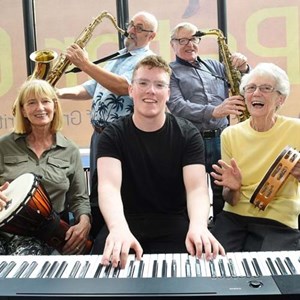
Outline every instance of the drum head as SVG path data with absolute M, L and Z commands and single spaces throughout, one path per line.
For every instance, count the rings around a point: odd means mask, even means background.
M 1 222 L 7 223 L 14 215 L 16 213 L 22 208 L 21 204 L 26 203 L 29 198 L 28 193 L 32 190 L 33 186 L 36 176 L 31 173 L 26 173 L 21 175 L 11 182 L 6 190 L 3 191 L 3 193 L 7 198 L 11 200 L 8 206 L 1 211 L 0 212 L 0 226 L 5 225 Z

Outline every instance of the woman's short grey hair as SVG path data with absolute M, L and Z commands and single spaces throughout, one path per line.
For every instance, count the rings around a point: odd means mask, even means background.
M 247 74 L 243 75 L 240 86 L 240 92 L 243 96 L 244 92 L 244 88 L 248 83 L 254 76 L 267 76 L 274 79 L 275 81 L 275 85 L 274 87 L 276 91 L 280 92 L 283 96 L 288 97 L 288 96 L 290 92 L 290 84 L 288 76 L 286 72 L 278 66 L 273 63 L 260 63 L 255 67 Z

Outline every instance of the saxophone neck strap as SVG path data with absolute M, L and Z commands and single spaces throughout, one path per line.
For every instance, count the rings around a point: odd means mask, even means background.
M 120 55 L 120 52 L 118 51 L 114 53 L 105 57 L 99 59 L 93 62 L 95 64 L 99 64 L 106 61 L 114 58 L 119 55 Z M 77 67 L 75 67 L 70 70 L 66 71 L 65 74 L 70 73 L 76 73 L 81 72 L 81 69 Z

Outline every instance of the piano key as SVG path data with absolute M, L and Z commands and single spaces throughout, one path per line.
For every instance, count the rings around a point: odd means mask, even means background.
M 159 278 L 163 277 L 163 268 L 165 267 L 167 268 L 164 262 L 165 261 L 165 257 L 166 257 L 164 253 L 159 253 L 157 256 L 157 277 L 159 277 Z
M 186 266 L 187 261 L 188 257 L 188 254 L 186 253 L 180 253 L 180 277 L 188 277 Z
M 228 254 L 227 252 L 227 256 L 229 260 L 229 264 L 230 268 L 233 273 L 231 273 L 236 275 L 236 277 L 245 277 L 245 273 L 242 265 L 240 260 L 237 255 L 238 251 L 237 253 L 233 253 L 229 252 Z
M 38 265 L 39 264 L 35 261 L 32 261 L 24 273 L 24 274 L 21 275 L 21 278 L 29 278 Z
M 176 262 L 173 257 L 173 254 L 172 253 L 168 253 L 165 255 L 166 265 L 167 263 L 167 268 L 166 277 L 171 278 L 172 276 L 172 269 L 174 266 L 173 264 L 175 263 L 175 267 L 176 266 Z M 175 276 L 173 276 L 173 277 L 177 277 Z M 174 268 L 176 269 L 176 267 Z
M 196 256 L 195 263 L 195 269 L 196 277 L 200 277 L 202 276 L 202 272 L 201 268 L 200 259 L 197 257 Z
M 135 261 L 135 255 L 133 254 L 129 254 L 127 260 L 125 267 L 122 269 L 120 269 L 119 276 L 119 278 L 127 278 L 129 271 L 129 266 L 131 265 L 131 261 Z
M 271 258 L 269 257 L 267 257 L 266 260 L 266 262 L 269 268 L 272 275 L 279 275 L 278 271 L 277 271 L 273 262 Z
M 191 277 L 191 266 L 189 258 L 188 257 L 185 261 L 185 272 L 186 276 L 184 277 Z
M 118 278 L 119 276 L 120 271 L 121 269 L 119 264 L 116 268 L 114 268 L 112 276 L 114 278 Z
M 38 273 L 36 278 L 42 278 L 45 274 L 50 266 L 51 265 L 49 261 L 46 261 L 42 266 L 39 272 L 40 273 Z
M 286 257 L 285 256 L 284 261 L 288 268 L 291 274 L 294 275 L 298 274 L 296 269 L 291 260 L 290 257 Z
M 86 274 L 87 273 L 90 266 L 90 262 L 87 260 L 86 260 L 84 265 L 79 274 L 78 278 L 85 278 Z
M 49 270 L 45 276 L 45 278 L 52 278 L 52 276 L 54 276 L 55 271 L 56 271 L 59 266 L 59 265 L 58 261 L 54 261 L 51 265 L 50 269 Z
M 285 267 L 281 259 L 279 258 L 281 257 L 276 257 L 275 259 L 275 263 L 276 263 L 279 269 L 281 274 L 284 275 L 290 275 L 290 274 Z
M 222 259 L 218 259 L 218 265 L 220 272 L 222 278 L 226 277 L 226 274 L 224 262 Z
M 19 267 L 17 271 L 13 274 L 13 278 L 20 278 L 23 273 L 29 265 L 29 262 L 27 261 L 23 261 L 21 265 Z
M 6 266 L 1 272 L 0 274 L 0 278 L 6 278 L 8 275 L 16 265 L 16 262 L 14 261 L 10 261 Z
M 69 275 L 69 278 L 75 278 L 77 273 L 80 268 L 81 264 L 80 261 L 77 260 L 74 265 Z
M 99 278 L 102 270 L 104 267 L 104 265 L 100 263 L 99 263 L 98 267 L 94 275 L 94 278 Z
M 144 265 L 143 270 L 143 278 L 151 277 L 150 276 L 149 269 L 151 269 L 150 262 L 151 264 L 150 260 L 151 258 L 151 254 L 144 254 L 142 258 L 143 264 Z
M 154 278 L 157 277 L 158 273 L 158 262 L 156 258 L 153 262 L 152 269 L 152 276 L 150 277 Z
M 263 252 L 249 252 L 249 254 L 251 258 L 256 260 L 258 264 L 263 276 L 271 276 L 271 273 L 268 266 L 267 267 L 265 256 L 261 253 Z
M 180 253 L 174 253 L 172 256 L 172 274 L 173 276 L 171 277 L 181 277 L 181 257 Z M 176 272 L 176 276 L 174 276 L 175 274 Z
M 9 264 L 5 261 L 2 261 L 0 265 L 0 272 L 1 274 L 2 270 Z
M 254 268 L 256 276 L 258 277 L 263 275 L 257 259 L 257 258 L 254 257 L 252 260 L 252 264 Z
M 67 261 L 62 261 L 62 262 L 59 267 L 59 268 L 54 276 L 54 278 L 61 278 L 63 273 L 64 273 L 65 270 L 68 264 Z
M 196 277 L 196 256 L 189 255 L 188 258 L 190 262 L 191 268 L 191 277 Z

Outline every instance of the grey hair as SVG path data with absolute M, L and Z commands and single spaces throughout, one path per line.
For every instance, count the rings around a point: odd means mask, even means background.
M 173 28 L 173 30 L 171 32 L 171 39 L 173 39 L 177 37 L 177 33 L 182 29 L 190 30 L 191 31 L 195 33 L 195 32 L 199 30 L 198 29 L 196 26 L 191 23 L 187 22 L 182 22 L 178 24 Z
M 240 86 L 240 92 L 243 96 L 244 92 L 244 88 L 253 77 L 258 75 L 259 76 L 267 76 L 274 79 L 275 81 L 275 89 L 282 95 L 286 97 L 284 98 L 287 98 L 290 92 L 290 84 L 288 76 L 286 72 L 278 66 L 273 63 L 260 63 L 255 67 L 247 74 L 243 75 Z
M 141 12 L 137 12 L 132 18 L 133 19 L 138 16 L 143 16 L 144 19 L 149 25 L 153 31 L 153 32 L 157 32 L 158 28 L 158 21 L 156 17 L 152 14 L 146 11 L 139 11 Z

